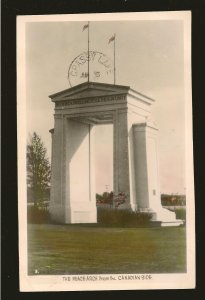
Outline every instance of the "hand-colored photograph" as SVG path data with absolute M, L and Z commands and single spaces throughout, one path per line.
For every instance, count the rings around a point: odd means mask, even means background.
M 191 59 L 191 12 L 148 13 L 30 16 L 17 17 L 17 79 L 19 200 L 19 234 L 20 286 L 22 291 L 153 289 L 195 288 L 194 195 L 192 140 Z

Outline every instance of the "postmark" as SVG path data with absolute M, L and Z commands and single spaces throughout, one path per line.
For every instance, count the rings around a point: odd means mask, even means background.
M 88 81 L 88 60 L 89 62 L 89 80 L 95 82 L 108 82 L 112 80 L 113 72 L 113 63 L 111 59 L 105 54 L 101 52 L 95 51 L 89 51 L 89 55 L 88 56 L 88 51 L 82 53 L 73 59 L 73 60 L 69 66 L 68 73 L 68 79 L 70 87 L 72 87 L 83 82 Z

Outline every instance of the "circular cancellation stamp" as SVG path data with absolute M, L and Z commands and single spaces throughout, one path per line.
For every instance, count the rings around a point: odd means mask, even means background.
M 94 82 L 98 82 L 111 83 L 113 79 L 113 63 L 111 59 L 106 55 L 103 53 L 96 51 L 89 51 L 89 55 L 88 57 L 88 52 L 84 52 L 76 57 L 71 63 L 69 67 L 68 74 L 68 80 L 71 87 L 77 85 L 86 81 L 88 81 L 88 58 L 89 60 L 89 81 Z

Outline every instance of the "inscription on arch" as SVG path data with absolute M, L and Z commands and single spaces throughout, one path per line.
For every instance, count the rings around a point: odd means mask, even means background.
M 96 103 L 103 102 L 116 101 L 121 100 L 125 100 L 126 98 L 126 96 L 124 95 L 116 95 L 112 96 L 106 96 L 96 97 L 80 99 L 71 100 L 67 100 L 59 101 L 60 102 L 56 103 L 56 107 L 59 107 L 64 106 L 62 107 L 78 104 Z

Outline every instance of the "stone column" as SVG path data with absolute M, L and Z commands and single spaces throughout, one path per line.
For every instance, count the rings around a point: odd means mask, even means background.
M 137 206 L 139 210 L 145 210 L 149 208 L 149 201 L 148 180 L 148 172 L 147 159 L 146 138 L 146 123 L 140 123 L 142 124 L 137 124 L 133 125 L 133 136 L 134 142 L 133 140 L 134 152 L 135 174 L 136 201 L 137 205 Z
M 90 147 L 89 156 L 90 176 L 89 180 L 90 184 L 89 191 L 90 189 L 90 201 L 96 211 L 96 195 L 95 178 L 95 126 L 91 125 L 89 125 L 89 141 Z M 96 214 L 95 216 L 95 222 L 96 220 Z
M 94 130 L 91 125 L 80 122 L 72 118 L 67 118 L 66 143 L 66 180 L 65 184 L 66 192 L 66 223 L 95 223 L 97 218 L 95 194 L 95 185 L 94 181 L 95 177 L 94 172 L 94 152 L 93 148 Z
M 181 223 L 176 221 L 175 213 L 163 208 L 161 204 L 160 186 L 159 179 L 158 154 L 158 143 L 157 138 L 158 130 L 154 124 L 145 122 L 143 123 L 135 124 L 133 125 L 134 151 L 135 173 L 136 199 L 137 205 L 139 210 L 146 212 L 152 212 L 153 216 L 152 221 L 159 221 L 163 222 L 161 226 L 173 226 L 173 224 L 178 225 Z
M 134 149 L 135 175 L 136 199 L 137 207 L 140 211 L 147 212 L 151 212 L 153 215 L 152 220 L 158 220 L 159 213 L 162 209 L 161 204 L 160 194 L 159 179 L 158 160 L 157 141 L 157 137 L 158 129 L 152 124 L 145 122 L 144 123 L 134 124 L 133 127 Z
M 52 141 L 52 159 L 51 182 L 51 193 L 49 209 L 51 216 L 53 220 L 61 223 L 65 223 L 65 211 L 63 193 L 64 169 L 63 164 L 64 166 L 64 121 L 62 115 L 55 115 L 55 120 L 54 131 Z
M 119 194 L 120 192 L 124 192 L 127 196 L 127 202 L 124 206 L 126 207 L 124 208 L 130 208 L 130 187 L 129 174 L 128 139 L 128 132 L 127 109 L 123 109 L 121 110 L 116 110 L 115 112 L 113 125 L 114 129 L 114 143 L 113 147 L 114 153 L 114 165 L 113 169 L 114 181 L 114 192 L 115 194 Z
M 155 211 L 161 206 L 160 202 L 159 179 L 158 169 L 157 152 L 157 129 L 154 127 L 145 123 L 133 124 L 134 140 L 134 150 L 135 172 L 136 200 L 137 204 L 139 210 L 146 211 Z

